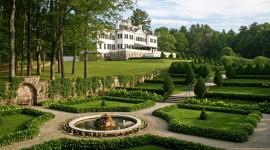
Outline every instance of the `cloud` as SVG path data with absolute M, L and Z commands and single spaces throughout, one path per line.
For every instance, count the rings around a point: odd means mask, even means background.
M 214 24 L 219 24 L 225 28 L 230 28 L 230 23 L 233 28 L 237 24 L 244 23 L 243 25 L 249 25 L 245 23 L 250 23 L 257 21 L 261 22 L 265 22 L 269 20 L 270 6 L 270 0 L 187 0 L 138 0 L 138 7 L 142 9 L 147 11 L 151 19 L 153 20 L 152 23 L 155 26 L 160 26 L 157 24 L 166 24 L 170 23 L 174 25 L 181 23 L 186 24 L 190 24 L 191 22 L 206 23 L 210 25 L 212 24 L 218 26 Z

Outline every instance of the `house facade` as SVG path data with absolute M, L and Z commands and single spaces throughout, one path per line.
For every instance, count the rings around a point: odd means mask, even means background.
M 131 57 L 160 57 L 160 52 L 158 51 L 158 47 L 157 42 L 158 44 L 158 37 L 153 34 L 143 30 L 142 25 L 137 26 L 133 26 L 130 19 L 128 19 L 127 23 L 119 23 L 119 21 L 116 25 L 115 30 L 114 30 L 110 32 L 104 32 L 100 34 L 99 35 L 99 41 L 97 44 L 97 51 L 102 54 L 103 57 L 107 59 L 120 59 L 122 58 L 112 58 L 115 57 L 123 57 L 122 59 L 127 59 Z

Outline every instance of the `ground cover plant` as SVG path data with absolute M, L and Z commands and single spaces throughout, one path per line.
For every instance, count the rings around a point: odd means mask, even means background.
M 181 133 L 212 138 L 229 141 L 236 142 L 244 142 L 248 140 L 248 135 L 252 134 L 253 130 L 257 125 L 261 118 L 261 113 L 250 110 L 227 108 L 211 106 L 207 106 L 190 104 L 179 104 L 177 105 L 173 105 L 158 109 L 153 112 L 153 115 L 160 117 L 164 119 L 168 122 L 168 129 L 172 131 Z M 199 120 L 198 117 L 200 114 L 202 109 L 205 109 L 208 115 L 209 119 L 207 120 Z
M 101 97 L 83 98 L 79 98 L 68 100 L 60 101 L 58 102 L 54 101 L 49 104 L 49 108 L 64 111 L 77 113 L 92 112 L 128 112 L 143 109 L 154 105 L 155 103 L 154 101 L 139 99 L 124 98 L 116 97 L 103 96 Z M 102 100 L 106 100 L 106 106 L 102 106 Z
M 145 135 L 137 136 L 121 138 L 116 139 L 104 140 L 91 140 L 73 139 L 63 138 L 46 142 L 40 144 L 34 145 L 28 148 L 24 148 L 23 150 L 29 150 L 36 149 L 34 150 L 43 149 L 53 149 L 57 147 L 59 149 L 76 149 L 80 150 L 81 149 L 108 149 L 112 150 L 127 149 L 131 149 L 133 148 L 138 149 L 141 147 L 159 148 L 161 147 L 165 149 L 184 150 L 192 150 L 196 149 L 205 150 L 222 150 L 219 148 L 217 148 L 197 143 L 189 142 L 172 138 L 168 138 L 147 134 Z
M 18 106 L 14 105 L 12 106 L 1 106 L 0 109 L 0 114 L 2 122 L 0 134 L 0 147 L 6 145 L 11 144 L 14 142 L 22 141 L 27 139 L 31 139 L 39 134 L 39 127 L 45 122 L 54 117 L 54 115 L 50 113 L 47 113 L 27 108 L 22 109 Z

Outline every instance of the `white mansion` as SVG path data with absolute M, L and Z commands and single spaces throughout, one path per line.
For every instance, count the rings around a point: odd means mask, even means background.
M 147 32 L 142 29 L 142 25 L 137 26 L 133 26 L 130 19 L 128 19 L 127 23 L 119 22 L 116 25 L 116 29 L 110 32 L 105 32 L 99 35 L 99 41 L 97 44 L 97 52 L 101 53 L 101 56 L 105 58 L 105 59 L 114 60 L 118 60 L 131 58 L 138 57 L 160 57 L 161 52 L 159 50 L 158 52 L 157 38 L 158 37 L 153 34 L 151 34 Z

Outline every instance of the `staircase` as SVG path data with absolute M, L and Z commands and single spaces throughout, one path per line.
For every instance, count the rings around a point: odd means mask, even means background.
M 166 101 L 166 102 L 171 103 L 179 103 L 186 99 L 188 97 L 178 96 L 170 96 Z

